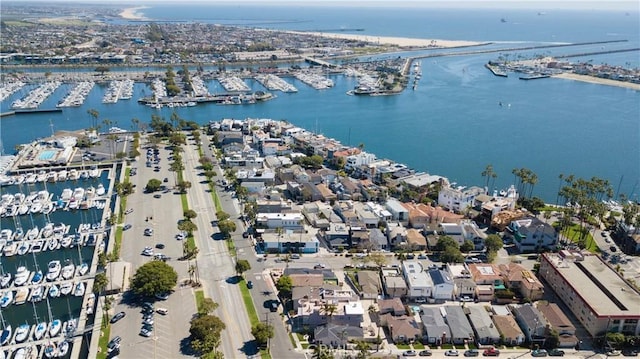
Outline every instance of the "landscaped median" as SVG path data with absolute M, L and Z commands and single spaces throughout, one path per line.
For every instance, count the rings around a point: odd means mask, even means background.
M 97 359 L 105 359 L 108 357 L 107 348 L 108 343 L 110 339 L 110 325 L 107 321 L 102 323 L 106 323 L 106 324 L 102 326 L 101 333 L 101 335 L 99 339 L 99 351 L 97 354 Z M 103 317 L 103 321 L 105 317 Z
M 238 284 L 241 291 L 244 303 L 247 311 L 251 326 L 253 327 L 260 322 L 250 291 L 246 284 L 244 277 Z M 260 354 L 262 359 L 270 359 L 271 357 L 270 353 L 266 349 L 261 349 Z

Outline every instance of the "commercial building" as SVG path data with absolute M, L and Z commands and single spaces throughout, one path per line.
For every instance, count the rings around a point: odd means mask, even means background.
M 615 271 L 596 255 L 565 251 L 557 253 L 546 253 L 542 255 L 539 273 L 585 328 L 593 336 L 600 336 L 607 332 L 619 332 L 630 335 L 640 335 L 640 294 Z

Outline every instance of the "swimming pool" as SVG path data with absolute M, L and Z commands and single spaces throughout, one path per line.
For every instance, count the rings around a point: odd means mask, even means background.
M 50 160 L 56 155 L 57 151 L 51 150 L 47 150 L 41 152 L 38 157 L 39 160 L 44 161 Z

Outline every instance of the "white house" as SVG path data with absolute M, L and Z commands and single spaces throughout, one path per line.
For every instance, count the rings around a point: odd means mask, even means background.
M 364 165 L 368 165 L 376 161 L 377 157 L 373 154 L 364 152 L 354 155 L 347 156 L 345 166 L 345 170 L 351 171 L 360 166 Z
M 553 249 L 557 245 L 558 236 L 554 228 L 550 225 L 534 217 L 522 219 L 513 221 L 509 224 L 508 229 L 513 232 L 514 242 L 520 252 L 536 252 L 542 248 Z
M 432 297 L 433 289 L 433 282 L 429 273 L 425 271 L 421 263 L 417 261 L 405 261 L 402 263 L 403 273 L 407 283 L 408 289 L 407 297 L 418 300 L 426 300 L 428 298 Z
M 277 228 L 292 229 L 303 229 L 303 217 L 301 213 L 259 213 L 256 217 L 256 224 L 263 226 L 273 229 Z
M 485 193 L 485 189 L 475 186 L 468 188 L 461 186 L 459 187 L 446 187 L 441 189 L 438 196 L 438 204 L 444 208 L 457 212 L 461 212 L 468 208 L 473 206 L 476 196 Z
M 433 285 L 432 297 L 437 300 L 454 300 L 455 287 L 454 282 L 450 274 L 445 271 L 437 269 L 435 269 L 428 272 L 431 278 Z

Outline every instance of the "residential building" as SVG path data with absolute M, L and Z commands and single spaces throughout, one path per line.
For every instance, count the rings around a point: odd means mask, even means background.
M 360 294 L 361 298 L 369 299 L 373 299 L 377 298 L 382 292 L 382 284 L 379 275 L 377 271 L 371 271 L 363 270 L 356 273 L 356 279 L 360 288 Z
M 408 297 L 414 300 L 420 301 L 432 297 L 434 286 L 430 275 L 423 267 L 421 263 L 417 261 L 404 261 L 402 264 L 403 272 L 408 288 Z
M 377 302 L 379 310 L 379 314 L 382 315 L 391 313 L 394 316 L 402 316 L 407 314 L 405 307 L 400 298 L 397 297 L 389 299 L 378 299 Z
M 256 216 L 256 225 L 266 228 L 274 229 L 278 228 L 298 230 L 299 229 L 303 229 L 303 217 L 301 213 L 258 213 Z
M 415 251 L 423 251 L 427 249 L 427 244 L 426 239 L 421 233 L 421 232 L 413 228 L 409 228 L 411 229 L 406 230 L 406 237 L 407 245 L 408 249 Z
M 492 319 L 496 327 L 502 338 L 503 344 L 511 346 L 518 346 L 522 345 L 525 341 L 525 337 L 522 331 L 512 315 L 494 315 Z
M 542 303 L 538 302 L 536 307 L 543 315 L 550 325 L 549 329 L 555 331 L 559 337 L 559 347 L 564 348 L 574 348 L 579 342 L 575 334 L 576 333 L 576 329 L 567 316 L 562 311 L 560 307 L 555 303 Z
M 388 240 L 386 236 L 380 229 L 376 228 L 369 229 L 369 242 L 373 250 L 389 250 L 389 244 Z
M 531 304 L 524 304 L 526 305 L 517 306 L 512 308 L 512 312 L 514 315 L 516 320 L 523 332 L 527 341 L 530 343 L 538 344 L 542 346 L 546 337 L 546 331 L 548 323 L 542 314 Z
M 485 233 L 481 231 L 475 222 L 468 220 L 461 220 L 457 223 L 441 223 L 440 226 L 442 233 L 454 239 L 461 245 L 467 240 L 473 242 L 475 251 L 484 249 L 484 241 L 487 237 Z
M 496 289 L 505 289 L 502 276 L 497 265 L 482 263 L 475 263 L 473 264 L 468 264 L 468 266 L 471 277 L 476 284 L 476 298 L 480 301 L 492 301 Z
M 612 268 L 607 265 L 599 256 L 566 251 L 562 251 L 558 253 L 542 253 L 539 273 L 548 285 L 553 290 L 590 334 L 595 337 L 607 332 L 618 332 L 630 335 L 640 335 L 640 313 L 639 309 L 640 294 Z
M 346 348 L 347 343 L 354 341 L 362 340 L 364 336 L 364 332 L 362 328 L 358 326 L 344 325 L 330 323 L 317 326 L 314 330 L 314 339 L 316 345 L 325 345 L 334 348 Z
M 405 298 L 408 294 L 408 287 L 406 282 L 403 276 L 395 269 L 383 269 L 382 273 L 383 283 L 386 295 L 392 298 Z
M 282 234 L 279 234 L 274 231 L 260 233 L 257 239 L 258 245 L 265 253 L 317 253 L 319 249 L 319 241 L 315 234 L 300 230 L 301 231 L 286 231 Z
M 514 239 L 514 243 L 520 252 L 537 252 L 543 249 L 554 249 L 557 244 L 558 236 L 556 230 L 550 225 L 534 217 L 530 217 L 528 218 L 512 221 L 509 225 L 508 229 L 513 233 Z
M 544 292 L 544 285 L 541 283 L 533 272 L 516 263 L 511 263 L 505 264 L 498 265 L 506 287 L 520 294 L 523 298 L 527 298 L 532 301 L 536 301 L 542 299 Z
M 438 346 L 444 344 L 449 343 L 451 339 L 451 332 L 448 325 L 446 323 L 443 314 L 443 310 L 441 307 L 425 306 L 424 305 L 420 307 L 421 319 L 423 326 L 423 340 L 424 342 Z
M 324 233 L 324 238 L 331 248 L 343 249 L 351 247 L 349 228 L 346 224 L 342 223 L 330 223 L 328 229 Z
M 450 329 L 452 342 L 457 345 L 473 342 L 474 338 L 473 330 L 462 307 L 457 305 L 447 305 L 443 307 L 446 313 L 445 319 Z
M 438 204 L 444 208 L 459 213 L 473 207 L 474 201 L 477 196 L 485 193 L 485 189 L 474 186 L 468 188 L 460 186 L 461 187 L 442 187 L 438 195 Z
M 390 244 L 392 248 L 398 246 L 407 245 L 407 231 L 405 227 L 401 223 L 397 222 L 392 222 L 387 224 L 386 231 L 387 236 Z
M 432 297 L 436 300 L 443 301 L 449 300 L 453 300 L 455 295 L 455 285 L 449 273 L 443 270 L 437 269 L 432 269 L 428 271 L 431 278 L 433 285 Z
M 390 314 L 380 316 L 381 325 L 387 327 L 391 340 L 395 343 L 411 343 L 421 338 L 422 334 L 422 329 L 420 324 L 418 324 L 414 318 L 406 316 L 396 317 Z
M 389 197 L 386 202 L 386 208 L 391 214 L 391 219 L 395 221 L 407 222 L 409 218 L 409 212 L 403 205 L 400 201 L 392 197 Z
M 488 345 L 498 343 L 500 342 L 500 335 L 491 318 L 484 306 L 468 306 L 464 308 L 468 313 L 469 321 L 473 327 L 477 343 L 484 345 Z

